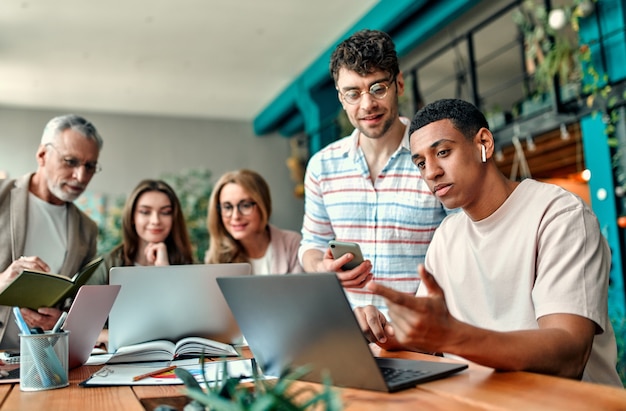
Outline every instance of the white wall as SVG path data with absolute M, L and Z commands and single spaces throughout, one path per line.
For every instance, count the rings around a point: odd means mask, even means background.
M 173 118 L 108 114 L 74 111 L 92 122 L 103 136 L 104 144 L 99 161 L 103 166 L 103 171 L 93 177 L 87 191 L 111 195 L 128 194 L 142 178 L 159 178 L 165 172 L 177 172 L 187 169 L 206 168 L 211 171 L 214 183 L 223 172 L 245 167 L 257 171 L 268 181 L 272 192 L 273 208 L 272 223 L 280 227 L 300 231 L 303 213 L 303 201 L 293 195 L 294 183 L 284 162 L 290 155 L 289 140 L 278 135 L 255 137 L 250 123 L 234 121 Z M 67 112 L 0 107 L 0 171 L 7 171 L 11 178 L 36 170 L 35 154 L 46 122 L 53 117 Z

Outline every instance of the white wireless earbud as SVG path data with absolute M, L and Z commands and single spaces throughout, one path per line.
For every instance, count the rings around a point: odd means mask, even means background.
M 483 144 L 481 147 L 481 158 L 483 163 L 487 162 L 486 161 L 486 148 Z

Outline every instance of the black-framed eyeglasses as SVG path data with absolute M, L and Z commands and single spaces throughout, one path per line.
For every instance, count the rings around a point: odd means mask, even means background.
M 359 103 L 363 95 L 369 93 L 373 97 L 378 100 L 384 99 L 387 96 L 389 88 L 392 86 L 383 82 L 379 82 L 374 84 L 370 86 L 369 90 L 364 91 L 354 90 L 348 90 L 340 94 L 345 102 L 353 105 Z M 391 79 L 388 83 L 392 83 L 395 79 Z
M 220 212 L 223 217 L 231 217 L 235 208 L 236 207 L 240 215 L 246 216 L 250 215 L 256 205 L 256 202 L 243 200 L 236 204 L 236 206 L 228 202 L 223 203 L 218 205 Z
M 65 156 L 51 143 L 47 143 L 46 146 L 52 147 L 60 156 L 63 164 L 65 168 L 70 169 L 74 169 L 78 168 L 82 166 L 85 168 L 85 172 L 91 175 L 99 172 L 103 169 L 100 164 L 96 162 L 84 162 L 74 157 L 70 156 Z

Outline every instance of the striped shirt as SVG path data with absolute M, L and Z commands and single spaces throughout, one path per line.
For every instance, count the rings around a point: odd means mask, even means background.
M 446 211 L 424 182 L 417 167 L 412 163 L 409 145 L 408 126 L 402 141 L 373 184 L 370 178 L 369 169 L 362 151 L 358 144 L 359 131 L 355 130 L 351 135 L 331 144 L 312 156 L 307 167 L 305 181 L 305 212 L 302 230 L 303 237 L 299 253 L 300 260 L 305 250 L 316 249 L 323 252 L 327 249 L 329 240 L 351 241 L 359 243 L 364 257 L 372 262 L 374 280 L 382 284 L 414 295 L 419 285 L 417 264 L 423 262 L 427 249 L 435 230 L 446 215 Z M 382 298 L 371 293 L 365 289 L 350 288 L 345 290 L 352 307 L 373 304 L 383 312 L 387 311 Z M 400 118 L 406 126 L 410 122 L 407 118 Z

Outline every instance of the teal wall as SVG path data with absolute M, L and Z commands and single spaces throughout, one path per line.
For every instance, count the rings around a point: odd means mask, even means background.
M 609 305 L 611 317 L 621 316 L 625 312 L 624 305 L 624 289 L 623 272 L 618 228 L 616 224 L 617 216 L 616 200 L 613 187 L 613 175 L 611 155 L 605 131 L 606 126 L 600 116 L 589 115 L 581 120 L 581 128 L 586 168 L 591 171 L 591 179 L 589 185 L 593 209 L 598 218 L 601 229 L 608 241 L 612 252 L 611 285 L 609 291 Z
M 601 115 L 593 112 L 581 120 L 581 127 L 586 166 L 591 172 L 591 179 L 589 185 L 592 201 L 592 207 L 600 222 L 601 228 L 609 243 L 612 253 L 611 286 L 609 292 L 609 307 L 612 318 L 621 317 L 626 313 L 624 286 L 623 259 L 620 237 L 620 228 L 616 225 L 619 209 L 614 189 L 615 179 L 612 154 L 609 147 L 606 126 Z M 580 44 L 588 44 L 591 48 L 593 65 L 601 75 L 606 74 L 610 84 L 622 81 L 626 78 L 626 44 L 624 40 L 626 21 L 626 10 L 623 0 L 598 0 L 595 13 L 581 21 L 579 36 Z M 590 77 L 586 76 L 583 83 L 588 83 L 592 81 Z

